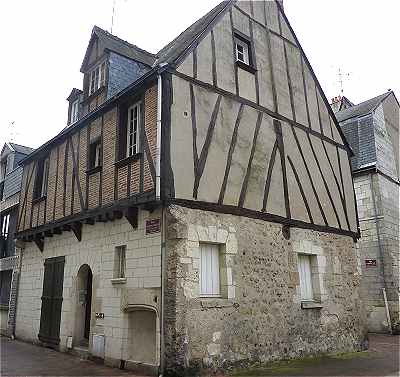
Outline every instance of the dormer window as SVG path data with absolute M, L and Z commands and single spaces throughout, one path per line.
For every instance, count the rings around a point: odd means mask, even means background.
M 77 121 L 79 117 L 79 99 L 77 99 L 71 104 L 70 121 L 71 124 Z
M 102 62 L 102 63 L 96 66 L 89 74 L 89 95 L 93 94 L 96 91 L 105 84 L 105 70 L 106 62 Z

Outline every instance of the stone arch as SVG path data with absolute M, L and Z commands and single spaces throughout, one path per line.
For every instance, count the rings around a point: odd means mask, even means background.
M 93 284 L 93 275 L 91 267 L 87 264 L 82 264 L 79 269 L 76 275 L 75 286 L 75 304 L 74 327 L 73 345 L 78 346 L 89 347 L 90 333 L 92 310 Z

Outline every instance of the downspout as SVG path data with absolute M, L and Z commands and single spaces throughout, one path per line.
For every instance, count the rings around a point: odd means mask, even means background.
M 161 160 L 161 134 L 162 108 L 161 110 L 162 104 L 162 78 L 161 73 L 158 73 L 157 96 L 157 110 L 156 131 L 157 129 L 156 138 L 156 162 L 155 160 L 156 180 L 155 184 L 156 192 L 156 201 L 160 201 L 160 192 L 161 194 L 160 186 L 160 182 Z
M 371 172 L 369 175 L 370 186 L 373 206 L 374 215 L 373 213 L 376 229 L 377 237 L 379 254 L 380 266 L 380 271 L 382 275 L 384 289 L 383 287 L 382 291 L 384 298 L 386 312 L 390 333 L 392 333 L 392 327 L 386 295 L 386 284 L 383 253 L 382 247 L 379 226 L 378 221 L 376 201 L 375 197 L 375 193 L 373 185 L 373 175 Z

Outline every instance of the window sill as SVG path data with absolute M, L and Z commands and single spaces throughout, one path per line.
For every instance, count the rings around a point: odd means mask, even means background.
M 322 309 L 323 307 L 322 303 L 314 301 L 302 301 L 301 304 L 301 308 L 304 309 Z
M 128 157 L 127 157 L 115 162 L 114 165 L 117 167 L 121 167 L 126 165 L 141 158 L 142 152 L 141 154 L 140 152 Z
M 32 200 L 32 205 L 39 203 L 45 200 L 46 200 L 47 196 L 45 195 L 42 196 L 37 198 L 36 198 Z
M 230 299 L 220 296 L 200 296 L 199 298 L 201 306 L 202 307 L 208 309 L 216 308 L 233 307 L 237 307 L 238 305 L 234 300 Z
M 110 280 L 112 281 L 111 282 L 113 285 L 126 284 L 127 280 L 126 278 L 114 278 Z
M 102 166 L 100 166 L 102 165 L 98 166 L 88 169 L 86 172 L 87 175 L 91 175 L 96 173 L 102 170 Z
M 240 68 L 249 72 L 253 74 L 258 71 L 257 70 L 255 67 L 254 67 L 244 63 L 240 61 L 236 61 L 236 65 Z

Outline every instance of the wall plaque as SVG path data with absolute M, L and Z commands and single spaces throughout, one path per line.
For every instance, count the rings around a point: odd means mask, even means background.
M 375 259 L 365 259 L 365 264 L 366 268 L 375 267 L 377 267 L 377 260 Z
M 158 219 L 156 219 L 146 220 L 146 234 L 148 234 L 157 233 L 161 231 L 161 221 L 159 217 Z

